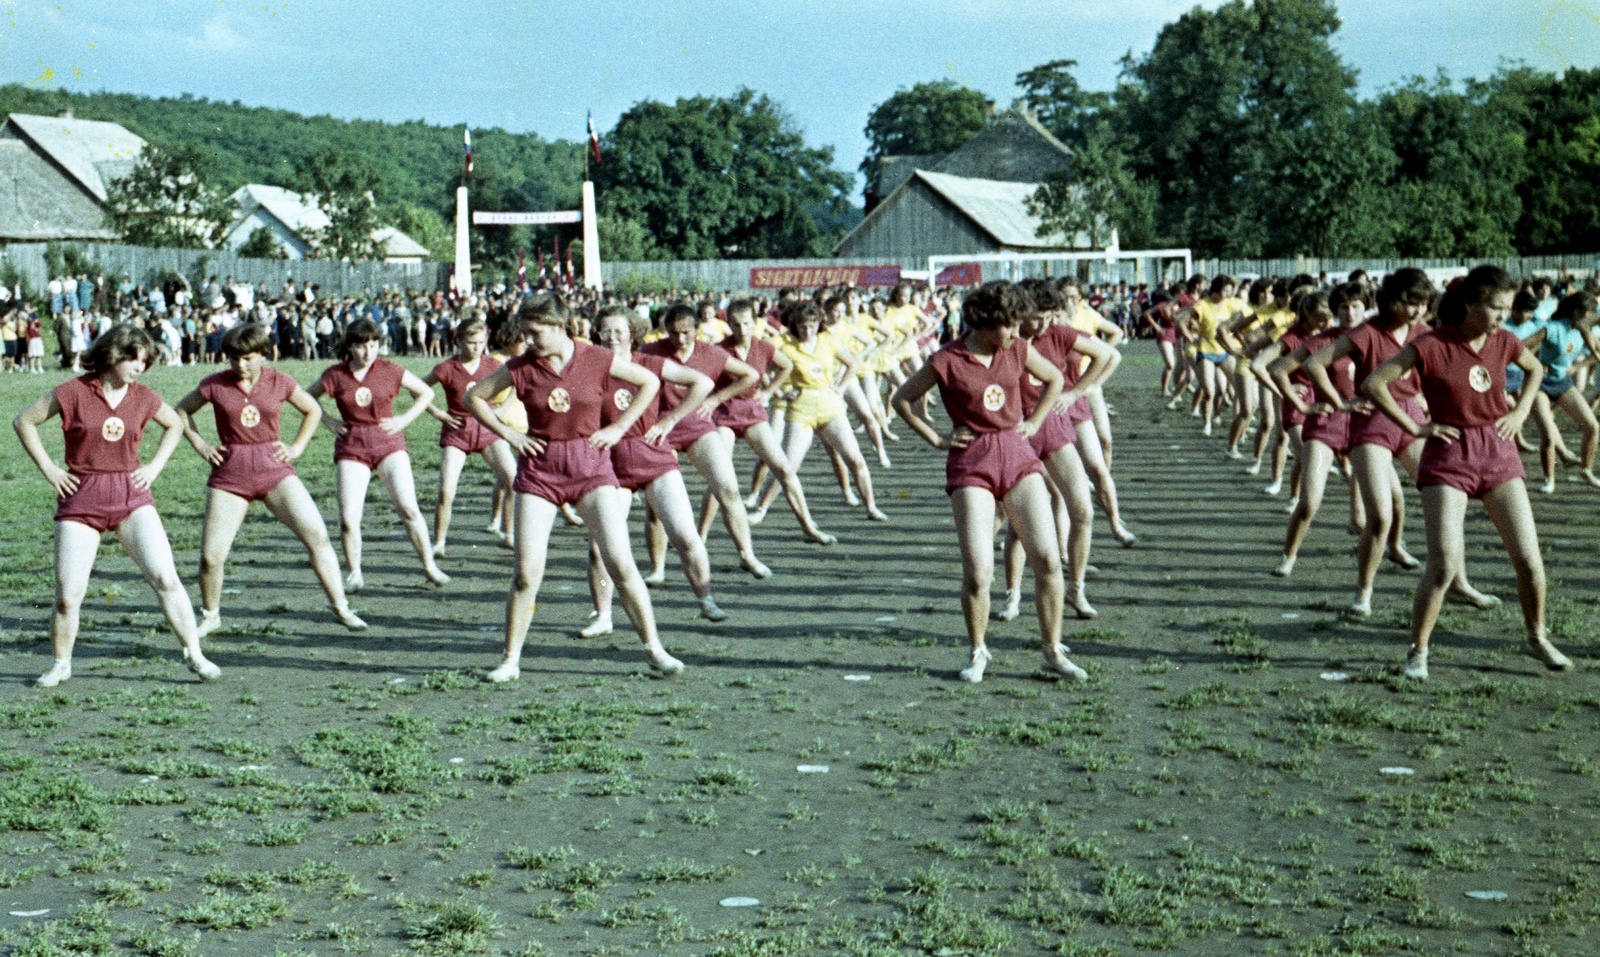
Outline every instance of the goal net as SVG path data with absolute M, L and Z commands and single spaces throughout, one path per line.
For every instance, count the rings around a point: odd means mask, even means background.
M 929 256 L 926 280 L 933 286 L 969 286 L 992 280 L 1015 281 L 1031 277 L 1059 278 L 1072 275 L 1089 284 L 1127 283 L 1131 285 L 1159 283 L 1187 278 L 1193 269 L 1190 249 L 1122 250 L 1113 247 L 1106 250 L 1044 253 L 1002 253 Z M 906 278 L 919 278 L 906 273 Z

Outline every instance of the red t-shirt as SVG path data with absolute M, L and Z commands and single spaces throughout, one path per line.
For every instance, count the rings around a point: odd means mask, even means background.
M 196 389 L 202 398 L 213 405 L 219 442 L 226 447 L 274 442 L 280 439 L 279 423 L 281 406 L 298 388 L 296 381 L 288 375 L 266 366 L 251 391 L 247 393 L 241 389 L 237 375 L 230 370 L 207 376 Z
M 538 358 L 530 351 L 506 363 L 518 398 L 526 408 L 528 420 L 527 434 L 546 441 L 561 441 L 586 438 L 600 429 L 600 410 L 614 355 L 609 349 L 574 340 L 574 351 L 566 365 L 557 373 L 548 359 Z
M 1354 363 L 1350 357 L 1343 357 L 1330 365 L 1328 369 L 1329 377 L 1336 391 L 1342 399 L 1352 399 L 1356 394 Z M 1308 355 L 1314 355 L 1329 346 L 1344 334 L 1343 330 L 1335 327 L 1320 332 L 1302 341 L 1299 346 L 1306 350 Z M 1311 381 L 1303 366 L 1290 375 L 1291 381 L 1311 387 Z M 1358 325 L 1357 330 L 1365 327 Z
M 652 355 L 675 361 L 705 375 L 715 383 L 724 373 L 730 354 L 718 346 L 696 341 L 688 359 L 679 358 L 671 342 L 664 339 L 643 346 L 638 352 L 643 355 Z M 688 391 L 686 387 L 664 382 L 660 388 L 665 406 L 675 407 L 682 402 Z
M 138 453 L 145 425 L 161 408 L 163 401 L 157 393 L 137 382 L 130 383 L 115 410 L 108 405 L 99 377 L 93 373 L 62 382 L 53 391 L 61 410 L 67 470 L 73 474 L 130 473 L 141 466 Z
M 1070 388 L 1076 384 L 1081 375 L 1080 363 L 1071 358 L 1080 333 L 1072 327 L 1061 325 L 1052 325 L 1032 341 L 1032 348 L 1063 372 L 1064 388 Z M 1030 414 L 1035 409 L 1043 393 L 1044 384 L 1025 371 L 1020 379 L 1023 408 Z
M 738 399 L 753 399 L 760 387 L 760 382 L 765 376 L 775 352 L 775 347 L 771 342 L 761 339 L 752 339 L 746 356 L 740 360 L 731 337 L 724 340 L 720 345 L 730 356 L 754 368 L 758 374 L 758 383 L 733 398 Z M 714 391 L 718 391 L 732 384 L 734 377 L 725 371 L 715 378 Z
M 326 369 L 320 379 L 324 392 L 335 400 L 340 416 L 347 425 L 377 425 L 383 419 L 393 416 L 394 401 L 400 390 L 405 370 L 397 364 L 379 357 L 368 369 L 364 379 L 357 379 L 351 371 L 347 363 L 341 362 Z
M 988 367 L 979 362 L 968 349 L 964 339 L 956 339 L 936 351 L 928 362 L 936 374 L 942 402 L 953 424 L 978 433 L 998 432 L 1016 427 L 1023 418 L 1020 381 L 1026 374 L 1027 342 L 1018 338 L 1009 347 L 995 352 Z
M 476 371 L 469 372 L 458 357 L 453 356 L 436 365 L 430 373 L 440 384 L 443 389 L 448 413 L 457 419 L 468 420 L 473 418 L 471 411 L 466 405 L 465 395 L 474 385 L 490 377 L 501 368 L 503 363 L 493 356 L 484 355 L 479 358 Z
M 1345 334 L 1355 348 L 1351 356 L 1356 384 L 1363 383 L 1377 367 L 1402 351 L 1403 345 L 1395 340 L 1393 334 L 1370 322 L 1359 326 Z M 1390 385 L 1389 392 L 1399 402 L 1413 397 L 1420 391 L 1420 384 L 1413 370 Z M 1425 328 L 1413 326 L 1407 334 L 1407 342 L 1414 342 L 1427 333 Z
M 631 409 L 638 389 L 632 384 L 608 375 L 604 399 L 600 407 L 600 421 L 602 426 L 611 426 Z M 650 408 L 646 409 L 630 428 L 624 437 L 642 437 L 659 419 L 662 406 L 659 391 Z M 663 377 L 663 368 L 666 360 L 658 356 L 635 353 L 629 358 L 633 362 L 647 369 L 659 378 Z
M 1507 330 L 1497 328 L 1475 352 L 1457 327 L 1440 327 L 1430 335 L 1419 337 L 1412 345 L 1418 356 L 1417 371 L 1432 420 L 1462 428 L 1490 426 L 1508 413 L 1505 395 L 1505 370 L 1524 350 L 1521 340 Z

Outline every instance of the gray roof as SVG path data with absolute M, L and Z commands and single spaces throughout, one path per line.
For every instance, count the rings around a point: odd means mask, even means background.
M 108 183 L 130 173 L 145 144 L 144 140 L 116 123 L 78 119 L 71 117 L 52 117 L 24 114 L 11 114 L 7 121 L 27 140 L 57 163 L 99 202 L 106 202 Z
M 115 236 L 102 207 L 74 181 L 25 140 L 0 130 L 0 241 L 33 242 L 74 239 L 81 240 L 113 240 Z
M 431 253 L 428 249 L 406 234 L 391 225 L 372 231 L 372 237 L 384 258 L 416 257 L 425 258 Z
M 1046 130 L 1024 109 L 1010 109 L 999 113 L 965 144 L 933 165 L 919 167 L 951 175 L 1038 184 L 1051 174 L 1070 165 L 1072 151 Z
M 263 209 L 281 222 L 291 231 L 308 238 L 329 225 L 331 221 L 312 201 L 298 193 L 280 187 L 263 184 L 248 184 L 235 191 L 229 198 L 235 207 L 235 219 L 247 218 L 257 207 Z
M 869 191 L 879 199 L 887 198 L 896 189 L 908 180 L 917 169 L 934 169 L 939 161 L 944 157 L 940 154 L 908 154 L 902 155 L 884 156 L 878 160 L 874 173 L 874 178 Z
M 1050 249 L 1068 245 L 1064 237 L 1041 239 L 1037 233 L 1042 221 L 1027 209 L 1027 200 L 1038 188 L 1038 184 L 963 177 L 917 169 L 915 179 L 923 183 L 958 209 L 1002 246 Z

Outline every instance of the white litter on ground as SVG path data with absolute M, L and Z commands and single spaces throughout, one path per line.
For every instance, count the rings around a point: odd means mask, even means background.
M 9 912 L 10 916 L 17 917 L 25 917 L 23 918 L 42 916 L 50 912 L 49 908 L 30 911 L 13 911 Z
M 1509 897 L 1508 893 L 1503 891 L 1484 890 L 1466 891 L 1465 896 L 1473 899 L 1487 901 L 1496 901 L 1505 900 Z
M 829 772 L 829 766 L 823 765 L 797 765 L 797 771 L 802 774 L 825 774 Z
M 1328 671 L 1320 674 L 1322 680 L 1333 682 L 1344 682 L 1349 680 L 1350 676 L 1347 672 L 1339 671 Z
M 881 623 L 887 623 L 896 621 L 897 617 L 893 615 L 886 615 L 882 616 L 878 616 L 874 621 Z
M 1281 617 L 1287 620 L 1292 620 L 1299 619 L 1302 615 L 1299 613 L 1283 613 Z
M 851 674 L 843 676 L 843 680 L 854 682 L 863 682 L 871 680 L 871 676 L 863 674 Z
M 1407 776 L 1414 775 L 1415 771 L 1411 768 L 1399 766 L 1394 766 L 1390 767 L 1385 767 L 1380 769 L 1380 773 L 1393 776 Z
M 748 897 L 729 897 L 720 899 L 719 904 L 724 907 L 747 907 L 758 906 L 760 903 L 759 899 Z

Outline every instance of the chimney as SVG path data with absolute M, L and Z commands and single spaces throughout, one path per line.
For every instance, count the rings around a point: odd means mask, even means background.
M 67 119 L 73 119 L 73 112 L 71 108 L 64 108 L 57 111 L 58 118 Z
M 985 104 L 985 114 L 986 120 L 990 120 L 994 119 L 996 112 L 996 105 L 994 100 L 990 99 L 986 99 Z

